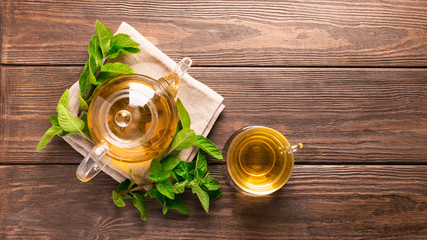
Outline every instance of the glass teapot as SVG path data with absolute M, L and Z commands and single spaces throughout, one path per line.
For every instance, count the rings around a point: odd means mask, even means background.
M 93 178 L 107 165 L 110 160 L 121 161 L 129 163 L 143 162 L 154 158 L 165 152 L 170 144 L 176 131 L 178 116 L 174 99 L 178 90 L 180 80 L 192 64 L 191 58 L 183 58 L 169 74 L 157 80 L 141 74 L 125 74 L 114 77 L 98 86 L 95 90 L 89 107 L 87 120 L 89 131 L 95 146 L 83 160 L 76 171 L 76 175 L 79 180 L 86 182 Z

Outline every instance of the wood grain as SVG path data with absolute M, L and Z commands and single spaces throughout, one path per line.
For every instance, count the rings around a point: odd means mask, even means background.
M 241 66 L 427 66 L 427 2 L 423 0 L 354 1 L 350 0 L 340 1 L 315 0 L 299 1 L 143 1 L 130 0 L 119 2 L 110 0 L 100 1 L 35 1 L 31 0 L 21 1 L 6 0 L 4 4 L 3 31 L 3 62 L 9 64 L 38 64 L 50 65 L 63 64 L 83 64 L 87 57 L 87 45 L 94 32 L 95 19 L 99 19 L 111 29 L 116 29 L 123 20 L 132 25 L 168 55 L 176 60 L 185 56 L 192 56 L 196 65 Z
M 364 164 L 393 163 L 405 164 L 426 163 L 427 159 L 427 82 L 427 69 L 337 69 L 309 68 L 305 69 L 283 68 L 205 68 L 197 67 L 190 70 L 190 74 L 209 86 L 223 96 L 226 107 L 208 137 L 222 149 L 227 139 L 234 131 L 249 125 L 265 125 L 276 129 L 285 134 L 292 143 L 303 142 L 305 147 L 296 157 L 296 162 L 320 164 L 325 163 L 360 163 Z M 4 110 L 4 124 L 0 127 L 4 138 L 1 149 L 0 163 L 78 163 L 81 157 L 76 153 L 60 138 L 56 138 L 40 153 L 36 153 L 35 149 L 40 138 L 49 127 L 48 115 L 55 113 L 56 104 L 64 89 L 70 87 L 80 74 L 82 67 L 55 67 L 3 66 L 2 71 L 2 106 Z
M 206 238 L 237 239 L 283 238 L 302 239 L 310 238 L 325 239 L 364 239 L 368 238 L 381 239 L 411 239 L 427 237 L 427 166 L 296 166 L 290 180 L 284 188 L 268 197 L 256 198 L 245 196 L 237 192 L 228 185 L 223 174 L 224 166 L 217 165 L 208 167 L 213 176 L 219 179 L 222 185 L 223 196 L 211 204 L 210 213 L 206 214 L 195 197 L 187 191 L 184 197 L 191 213 L 187 216 L 171 211 L 166 216 L 162 215 L 160 205 L 152 199 L 148 200 L 148 221 L 142 222 L 132 204 L 124 208 L 117 208 L 108 197 L 117 184 L 103 173 L 88 183 L 81 183 L 74 177 L 75 166 L 0 166 L 0 173 L 2 198 L 0 208 L 0 238 L 63 239 L 100 239 L 179 238 L 183 239 Z

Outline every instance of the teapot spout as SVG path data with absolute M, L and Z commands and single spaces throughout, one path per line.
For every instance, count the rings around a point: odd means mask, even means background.
M 180 81 L 183 76 L 191 66 L 192 62 L 191 58 L 185 57 L 174 67 L 174 69 L 165 76 L 160 79 L 160 80 L 165 86 L 169 92 L 173 97 L 175 97 L 177 93 L 179 87 Z

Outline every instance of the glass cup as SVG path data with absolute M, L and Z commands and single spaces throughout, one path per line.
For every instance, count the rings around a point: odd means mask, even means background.
M 250 126 L 241 129 L 234 133 L 228 140 L 223 150 L 223 154 L 226 161 L 228 179 L 231 185 L 235 187 L 240 192 L 251 195 L 260 196 L 270 194 L 278 190 L 286 184 L 290 177 L 294 166 L 294 153 L 303 147 L 302 143 L 292 146 L 289 142 L 281 133 L 274 129 L 262 126 Z

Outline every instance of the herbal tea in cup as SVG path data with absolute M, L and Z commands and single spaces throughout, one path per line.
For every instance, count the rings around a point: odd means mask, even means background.
M 291 175 L 294 164 L 294 157 L 293 153 L 302 148 L 302 144 L 291 146 L 287 139 L 279 132 L 271 128 L 260 126 L 250 126 L 242 129 L 233 134 L 228 140 L 224 148 L 223 153 L 226 160 L 227 172 L 230 183 L 239 191 L 245 193 L 252 195 L 266 195 L 276 191 L 286 184 Z

